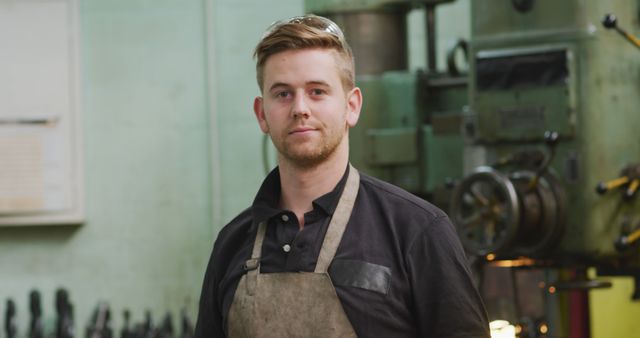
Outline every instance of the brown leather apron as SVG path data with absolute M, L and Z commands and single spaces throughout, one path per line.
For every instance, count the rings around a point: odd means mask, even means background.
M 327 270 L 334 257 L 352 211 L 359 187 L 359 174 L 356 169 L 350 166 L 347 182 L 327 230 L 314 272 L 293 272 L 261 274 L 259 265 L 262 246 L 266 230 L 266 221 L 259 224 L 251 258 L 246 263 L 246 267 L 249 271 L 240 279 L 228 317 L 228 334 L 230 338 L 247 337 L 323 337 L 357 337 L 344 311 L 328 274 Z

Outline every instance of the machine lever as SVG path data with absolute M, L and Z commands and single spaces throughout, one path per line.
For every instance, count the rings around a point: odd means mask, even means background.
M 631 233 L 627 235 L 623 235 L 618 238 L 614 244 L 616 249 L 621 252 L 624 251 L 630 247 L 636 242 L 640 239 L 640 229 L 637 229 Z
M 462 73 L 456 62 L 456 51 L 461 50 L 464 56 L 466 62 L 468 63 L 468 43 L 463 39 L 459 39 L 454 46 L 447 51 L 447 68 L 449 75 L 454 76 L 458 76 Z
M 626 39 L 638 48 L 640 48 L 640 39 L 639 39 L 623 30 L 623 29 L 617 26 L 617 17 L 612 14 L 607 14 L 603 17 L 602 22 L 603 26 L 608 29 L 614 29 Z
M 613 189 L 620 188 L 624 188 L 623 198 L 628 199 L 633 198 L 640 187 L 640 164 L 636 163 L 626 165 L 621 172 L 618 178 L 605 182 L 599 182 L 595 189 L 598 194 L 604 194 Z
M 607 182 L 599 182 L 596 188 L 596 192 L 599 194 L 603 194 L 610 190 L 614 189 L 626 184 L 630 181 L 628 176 L 623 176 Z
M 552 161 L 555 155 L 555 149 L 558 143 L 559 139 L 559 133 L 555 131 L 546 131 L 544 134 L 544 138 L 545 142 L 549 149 L 549 154 L 545 157 L 544 161 L 541 165 L 536 172 L 535 176 L 532 177 L 529 183 L 529 190 L 534 190 L 537 186 L 540 177 L 545 173 Z
M 569 281 L 553 283 L 548 287 L 547 291 L 552 294 L 561 291 L 589 290 L 596 289 L 604 289 L 612 287 L 612 283 L 608 281 L 594 280 L 577 280 L 573 281 Z
M 640 185 L 640 179 L 636 178 L 634 179 L 633 179 L 629 185 L 629 186 L 625 192 L 624 197 L 628 199 L 630 199 L 634 196 Z

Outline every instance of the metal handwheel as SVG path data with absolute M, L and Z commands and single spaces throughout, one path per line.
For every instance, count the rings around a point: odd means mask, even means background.
M 518 170 L 507 175 L 489 167 L 479 167 L 462 181 L 453 193 L 451 214 L 452 220 L 456 225 L 462 242 L 468 252 L 475 255 L 497 254 L 502 258 L 513 258 L 521 256 L 538 257 L 545 255 L 562 234 L 563 214 L 565 201 L 564 193 L 554 175 L 548 172 L 540 176 L 533 170 Z
M 485 255 L 491 253 L 500 253 L 510 246 L 517 233 L 520 219 L 520 206 L 517 193 L 513 184 L 507 176 L 490 167 L 478 167 L 472 174 L 463 179 L 453 192 L 451 206 L 451 217 L 458 230 L 459 235 L 464 246 L 469 252 L 475 255 Z
M 563 213 L 565 202 L 564 191 L 553 175 L 548 173 L 538 177 L 536 186 L 532 187 L 531 182 L 536 174 L 532 171 L 524 170 L 515 172 L 510 175 L 510 181 L 515 185 L 521 207 L 521 217 L 516 240 L 510 252 L 514 255 L 532 256 L 536 257 L 548 253 L 548 251 L 561 235 L 563 222 Z

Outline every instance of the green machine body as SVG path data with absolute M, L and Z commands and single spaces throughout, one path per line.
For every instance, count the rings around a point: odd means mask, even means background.
M 471 253 L 509 259 L 523 256 L 560 262 L 583 262 L 587 264 L 619 264 L 639 267 L 640 251 L 633 236 L 640 228 L 640 199 L 638 195 L 640 152 L 640 52 L 601 24 L 606 13 L 618 13 L 618 21 L 626 23 L 632 33 L 638 33 L 639 2 L 623 0 L 512 1 L 486 0 L 471 2 L 472 31 L 470 60 L 469 102 L 472 112 L 463 122 L 466 176 L 454 191 L 450 212 L 465 246 Z

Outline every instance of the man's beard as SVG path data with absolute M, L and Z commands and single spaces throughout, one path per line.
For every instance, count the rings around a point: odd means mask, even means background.
M 290 141 L 286 141 L 286 136 L 275 142 L 272 135 L 271 137 L 273 143 L 282 157 L 295 166 L 301 168 L 310 168 L 315 167 L 324 162 L 334 154 L 345 136 L 345 132 L 341 130 L 337 130 L 327 135 L 327 129 L 320 129 L 320 140 L 314 142 L 310 142 L 302 147 L 298 144 L 291 144 Z

